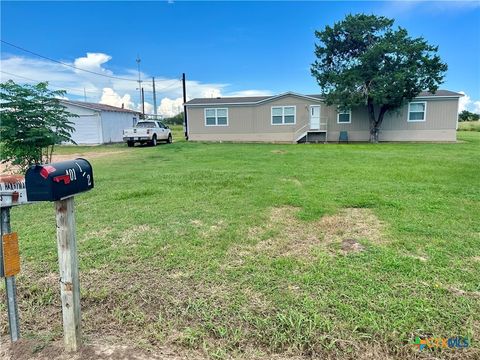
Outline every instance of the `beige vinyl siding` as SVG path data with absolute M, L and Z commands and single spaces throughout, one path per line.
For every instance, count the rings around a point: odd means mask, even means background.
M 202 106 L 188 107 L 189 131 L 189 138 L 193 140 L 212 141 L 254 141 L 293 142 L 295 130 L 296 131 L 309 123 L 309 106 L 313 104 L 320 104 L 320 101 L 316 102 L 294 96 L 285 96 L 272 101 L 263 103 L 258 105 L 238 105 Z M 228 108 L 229 125 L 220 127 L 210 126 L 205 126 L 204 112 L 206 108 Z M 295 106 L 295 124 L 272 125 L 271 112 L 274 106 Z
M 408 104 L 404 105 L 401 109 L 389 112 L 385 116 L 380 129 L 380 141 L 456 141 L 456 136 L 458 99 L 427 99 L 418 101 L 426 101 L 427 105 L 426 116 L 426 121 L 418 122 L 408 122 Z M 366 107 L 356 108 L 352 109 L 350 124 L 338 124 L 336 118 L 336 108 L 335 106 L 321 108 L 327 112 L 328 120 L 328 141 L 338 141 L 340 131 L 348 131 L 350 141 L 369 141 L 369 117 Z M 379 109 L 375 109 L 377 115 Z
M 294 142 L 296 137 L 300 135 L 309 128 L 310 110 L 310 105 L 321 105 L 321 111 L 320 115 L 322 124 L 327 118 L 328 140 L 334 142 L 338 141 L 340 131 L 347 131 L 350 141 L 369 141 L 369 119 L 366 107 L 351 108 L 351 123 L 337 123 L 337 106 L 326 106 L 323 102 L 289 95 L 273 100 L 254 105 L 227 105 L 223 104 L 218 106 L 207 105 L 203 106 L 187 106 L 189 127 L 189 136 L 191 140 L 212 141 L 254 141 L 277 142 Z M 408 103 L 399 110 L 386 113 L 380 132 L 380 141 L 456 141 L 458 99 L 451 99 L 439 98 L 437 99 L 418 99 L 427 102 L 426 122 L 408 122 Z M 296 106 L 296 124 L 272 125 L 271 112 L 274 106 Z M 228 126 L 205 126 L 205 108 L 228 108 Z

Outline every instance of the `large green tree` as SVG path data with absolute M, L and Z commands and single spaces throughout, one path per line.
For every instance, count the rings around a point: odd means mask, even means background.
M 74 130 L 72 122 L 67 118 L 76 116 L 66 111 L 65 107 L 61 104 L 59 98 L 65 95 L 65 91 L 60 90 L 54 91 L 48 89 L 48 83 L 42 82 L 35 85 L 20 85 L 11 80 L 0 84 L 0 122 L 1 162 L 9 162 L 24 171 L 30 164 L 50 162 L 54 146 L 62 142 L 73 142 L 70 135 Z
M 435 92 L 443 80 L 447 67 L 437 54 L 438 47 L 429 45 L 424 38 L 411 38 L 404 28 L 393 29 L 394 20 L 381 16 L 358 14 L 349 16 L 332 26 L 326 26 L 324 30 L 314 32 L 319 42 L 315 46 L 316 61 L 311 65 L 311 73 L 317 80 L 328 105 L 337 104 L 343 109 L 361 106 L 367 106 L 370 124 L 370 142 L 377 142 L 380 128 L 386 113 L 399 108 L 425 90 Z
M 464 110 L 459 114 L 458 119 L 459 122 L 468 121 L 479 121 L 480 119 L 480 114 L 475 113 L 465 110 Z

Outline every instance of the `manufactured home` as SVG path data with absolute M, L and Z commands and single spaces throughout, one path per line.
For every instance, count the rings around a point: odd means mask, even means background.
M 369 119 L 366 106 L 341 111 L 337 106 L 327 106 L 321 95 L 305 95 L 289 92 L 273 96 L 198 98 L 190 100 L 185 104 L 187 116 L 187 129 L 189 139 L 195 141 L 275 142 L 295 143 L 306 142 L 338 142 L 341 136 L 349 141 L 368 141 L 370 136 L 369 131 Z M 457 120 L 459 99 L 462 94 L 446 90 L 438 90 L 435 94 L 424 92 L 400 109 L 386 113 L 379 135 L 380 141 L 441 141 L 452 142 L 456 141 Z
M 78 144 L 99 144 L 121 142 L 123 141 L 123 129 L 134 126 L 140 118 L 140 113 L 135 111 L 118 107 L 103 104 L 68 100 L 61 100 L 62 105 L 65 106 L 67 111 L 78 116 L 70 118 L 68 120 L 72 122 L 75 129 L 71 136 L 73 141 Z

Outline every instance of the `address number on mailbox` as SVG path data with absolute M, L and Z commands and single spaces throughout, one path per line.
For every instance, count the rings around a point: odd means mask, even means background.
M 29 201 L 57 201 L 82 192 L 90 190 L 94 187 L 93 171 L 90 163 L 86 159 L 78 158 L 74 160 L 42 165 L 36 165 L 29 168 L 25 176 L 27 193 L 27 197 Z

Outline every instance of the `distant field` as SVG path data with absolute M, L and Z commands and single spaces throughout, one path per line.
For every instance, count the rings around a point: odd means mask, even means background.
M 208 355 L 211 359 L 237 358 L 306 357 L 353 359 L 413 358 L 419 354 L 412 344 L 416 336 L 444 337 L 469 336 L 471 347 L 462 350 L 422 351 L 421 358 L 480 358 L 480 315 L 480 132 L 458 132 L 458 144 L 360 144 L 294 145 L 191 143 L 181 141 L 181 129 L 176 127 L 173 145 L 128 148 L 124 145 L 58 148 L 59 155 L 82 153 L 93 162 L 96 189 L 76 197 L 76 214 L 81 274 L 83 329 L 87 343 L 100 339 L 111 344 L 124 344 L 154 353 L 166 348 Z M 44 345 L 62 338 L 53 204 L 43 203 L 12 209 L 12 228 L 20 233 L 22 272 L 17 279 L 23 335 Z M 0 304 L 0 334 L 7 334 L 6 309 L 3 300 Z M 0 298 L 5 296 L 2 282 Z
M 475 131 L 480 132 L 480 121 L 466 121 L 464 122 L 459 122 L 458 130 L 461 131 Z

